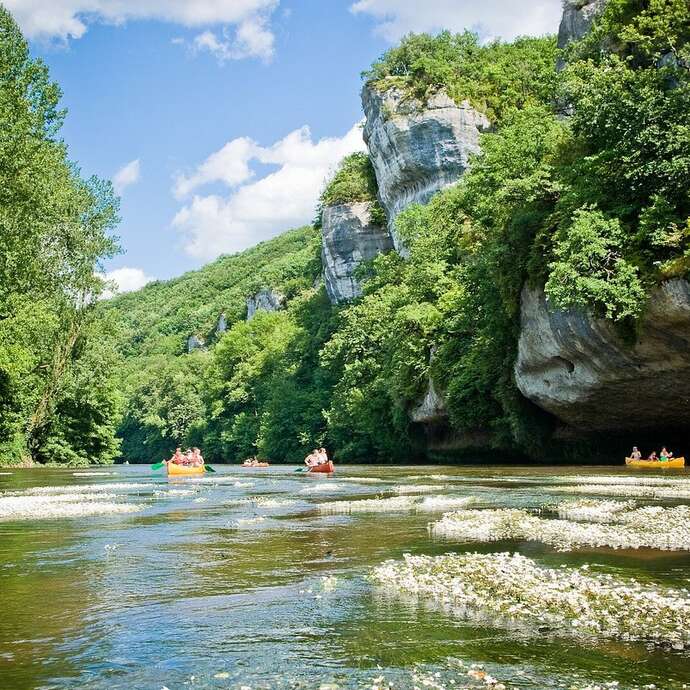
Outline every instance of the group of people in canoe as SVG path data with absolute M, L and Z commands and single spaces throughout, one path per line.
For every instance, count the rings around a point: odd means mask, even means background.
M 652 451 L 650 455 L 645 460 L 652 462 L 666 462 L 671 461 L 675 455 L 664 446 L 658 455 L 656 451 Z M 643 459 L 642 454 L 636 446 L 634 446 L 630 456 L 631 459 L 635 460 L 639 460 Z
M 305 459 L 304 461 L 308 468 L 316 467 L 320 465 L 327 464 L 329 461 L 328 455 L 326 449 L 322 447 L 314 450 Z
M 245 459 L 242 464 L 242 467 L 268 467 L 270 463 L 263 461 L 259 460 L 256 456 L 252 456 L 252 457 Z
M 167 462 L 178 465 L 190 467 L 200 467 L 204 465 L 204 460 L 199 449 L 199 448 L 194 447 L 184 452 L 178 447 L 173 455 Z

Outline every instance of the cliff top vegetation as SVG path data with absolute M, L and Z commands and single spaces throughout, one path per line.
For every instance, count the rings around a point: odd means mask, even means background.
M 511 43 L 496 41 L 482 46 L 477 35 L 470 32 L 455 34 L 444 30 L 437 35 L 411 34 L 402 39 L 401 44 L 385 52 L 363 75 L 367 84 L 381 91 L 396 87 L 409 97 L 425 103 L 431 95 L 442 90 L 458 103 L 467 100 L 475 108 L 485 113 L 493 123 L 499 122 L 509 110 L 522 107 L 535 102 L 546 102 L 556 97 L 557 76 L 554 67 L 557 56 L 555 37 L 533 38 L 521 38 Z

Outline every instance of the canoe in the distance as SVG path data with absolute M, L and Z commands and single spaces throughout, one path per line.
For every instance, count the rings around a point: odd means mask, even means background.
M 329 461 L 309 468 L 307 473 L 327 473 L 329 474 L 335 472 L 335 467 L 333 461 Z
M 684 468 L 685 464 L 685 457 L 674 458 L 666 461 L 654 461 L 641 459 L 639 460 L 627 457 L 626 462 L 626 466 L 655 469 Z

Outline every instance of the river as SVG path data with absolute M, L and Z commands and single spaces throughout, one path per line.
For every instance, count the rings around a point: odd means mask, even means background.
M 545 624 L 536 619 L 498 617 L 449 605 L 432 596 L 410 596 L 371 578 L 383 561 L 414 555 L 520 553 L 534 566 L 636 579 L 640 587 L 669 588 L 682 600 L 690 586 L 690 554 L 685 522 L 671 546 L 569 543 L 579 528 L 600 524 L 598 509 L 611 511 L 611 501 L 632 501 L 625 509 L 656 505 L 669 509 L 690 504 L 690 474 L 633 473 L 622 468 L 339 467 L 335 477 L 308 476 L 289 467 L 257 469 L 217 466 L 217 474 L 173 482 L 141 465 L 83 470 L 7 470 L 0 473 L 0 689 L 178 690 L 184 688 L 511 688 L 685 688 L 690 681 L 690 651 L 664 641 L 632 640 Z M 539 534 L 502 534 L 496 524 L 471 538 L 429 531 L 453 507 L 470 511 L 524 509 L 532 516 L 529 528 Z M 554 506 L 589 497 L 595 500 L 593 516 L 571 515 L 553 535 Z M 606 532 L 600 541 L 641 538 L 622 522 L 612 538 Z M 333 502 L 373 500 L 362 513 L 362 506 Z M 659 532 L 664 513 L 648 522 Z M 640 477 L 644 484 L 629 484 L 630 477 Z

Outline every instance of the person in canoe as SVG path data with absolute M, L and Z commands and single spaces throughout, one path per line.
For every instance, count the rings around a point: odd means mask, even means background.
M 195 447 L 188 451 L 187 456 L 188 461 L 188 465 L 198 467 L 203 465 L 204 461 L 199 449 Z
M 185 460 L 185 455 L 182 453 L 181 448 L 177 447 L 173 455 L 168 461 L 169 462 L 174 464 L 183 465 Z
M 327 451 L 323 448 L 316 449 L 305 458 L 305 464 L 309 467 L 314 467 L 328 462 Z
M 649 456 L 647 459 L 650 461 L 658 461 L 659 459 L 655 450 Z
M 663 447 L 660 453 L 660 462 L 667 462 L 672 459 L 673 455 L 673 453 L 667 450 L 666 447 Z
M 639 460 L 643 457 L 641 453 L 636 446 L 634 446 L 631 453 L 630 458 L 635 460 Z

